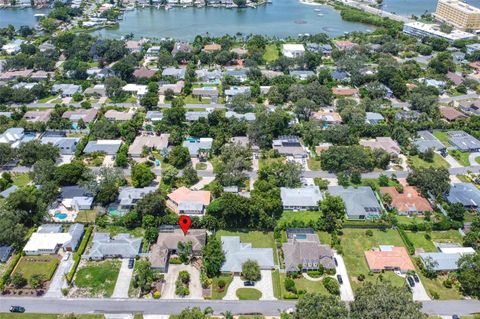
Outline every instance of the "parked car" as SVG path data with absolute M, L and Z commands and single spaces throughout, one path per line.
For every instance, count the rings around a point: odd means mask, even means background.
M 343 280 L 340 274 L 337 275 L 337 279 L 339 283 L 339 284 L 343 284 Z
M 460 319 L 460 317 L 458 315 L 454 314 L 453 316 L 452 314 L 452 319 Z
M 25 312 L 25 308 L 21 306 L 11 306 L 9 310 L 10 312 L 15 313 L 23 313 Z
M 407 281 L 410 287 L 414 287 L 415 285 L 414 279 L 410 276 L 408 276 L 407 279 Z
M 132 258 L 130 258 L 128 263 L 128 267 L 129 269 L 133 269 L 134 265 L 134 259 Z
M 250 287 L 255 285 L 255 282 L 253 281 L 245 281 L 244 284 L 244 286 L 250 286 Z
M 334 258 L 334 263 L 337 268 L 338 266 L 338 262 L 336 258 Z
M 413 277 L 415 282 L 418 283 L 420 282 L 418 275 L 415 273 L 414 272 Z

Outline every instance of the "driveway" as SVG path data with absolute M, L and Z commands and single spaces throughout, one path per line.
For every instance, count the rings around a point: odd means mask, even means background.
M 480 166 L 480 162 L 479 164 L 475 159 L 478 157 L 480 157 L 480 152 L 474 152 L 469 155 L 469 161 L 471 166 Z
M 448 163 L 452 169 L 453 168 L 463 167 L 462 165 L 458 163 L 456 159 L 451 156 L 449 153 L 447 156 L 443 157 Z
M 337 265 L 336 270 L 337 274 L 341 275 L 341 276 L 343 280 L 343 284 L 339 285 L 340 289 L 340 292 L 341 300 L 346 301 L 352 301 L 354 300 L 354 296 L 353 291 L 351 287 L 350 281 L 346 267 L 342 256 L 334 252 L 334 257 L 337 261 L 338 267 Z
M 61 260 L 53 277 L 48 290 L 44 297 L 55 298 L 60 298 L 63 296 L 61 290 L 62 288 L 66 288 L 67 284 L 65 280 L 65 276 L 70 270 L 74 262 L 73 257 L 71 253 L 67 252 L 64 256 L 69 256 L 67 260 Z
M 112 298 L 128 298 L 128 292 L 133 274 L 133 268 L 131 269 L 128 268 L 128 263 L 129 259 L 128 258 L 126 259 L 122 259 L 122 263 L 114 290 L 113 295 L 112 293 Z
M 414 302 L 415 301 L 424 301 L 431 300 L 431 299 L 427 293 L 425 288 L 424 288 L 423 284 L 420 279 L 419 283 L 415 282 L 415 286 L 411 288 Z
M 168 272 L 165 276 L 165 287 L 162 293 L 161 299 L 203 299 L 202 288 L 200 282 L 200 274 L 199 270 L 194 267 L 190 265 L 175 265 L 169 264 Z M 185 270 L 190 274 L 190 282 L 189 286 L 190 294 L 184 297 L 180 297 L 175 294 L 175 283 L 178 277 L 179 272 Z
M 212 177 L 201 177 L 200 181 L 194 185 L 189 188 L 192 190 L 199 190 L 203 189 L 206 185 L 210 184 L 216 178 Z
M 261 300 L 276 300 L 273 293 L 272 270 L 261 270 L 261 280 L 256 282 L 255 286 L 246 288 L 253 288 L 259 290 L 262 294 Z M 233 277 L 233 281 L 229 286 L 226 294 L 223 300 L 236 300 L 240 299 L 236 296 L 237 289 L 241 288 L 245 288 L 244 281 L 237 275 Z
M 106 167 L 113 167 L 115 163 L 114 156 L 108 155 L 107 154 L 104 158 L 103 162 L 103 166 Z

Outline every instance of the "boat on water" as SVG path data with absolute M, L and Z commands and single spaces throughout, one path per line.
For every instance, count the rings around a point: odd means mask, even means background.
M 133 11 L 135 8 L 135 6 L 133 5 L 128 5 L 125 9 L 125 11 Z
M 318 16 L 324 16 L 324 14 L 323 13 L 319 13 L 319 14 L 316 15 Z
M 319 12 L 322 10 L 320 9 L 314 9 L 314 11 Z
M 39 19 L 46 16 L 45 14 L 34 14 L 34 17 L 38 19 Z

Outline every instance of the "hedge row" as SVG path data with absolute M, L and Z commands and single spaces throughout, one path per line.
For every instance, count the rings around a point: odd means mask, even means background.
M 74 259 L 74 264 L 69 272 L 66 277 L 67 282 L 70 283 L 72 282 L 74 275 L 77 269 L 81 259 L 81 257 L 85 250 L 90 238 L 91 234 L 93 230 L 93 226 L 89 226 L 86 230 L 82 240 L 76 252 L 73 257 Z
M 408 237 L 404 230 L 402 229 L 398 229 L 398 231 L 410 255 L 414 255 L 415 251 L 415 247 L 413 243 Z
M 438 231 L 456 230 L 463 227 L 462 223 L 460 222 L 445 219 L 445 220 L 431 224 L 431 230 Z M 426 231 L 427 229 L 427 223 L 420 223 L 416 224 L 399 224 L 396 226 L 400 229 L 411 231 Z
M 5 284 L 9 278 L 11 274 L 15 268 L 17 264 L 22 256 L 22 253 L 18 253 L 13 256 L 11 261 L 9 265 L 0 279 L 0 290 L 2 290 L 3 291 Z

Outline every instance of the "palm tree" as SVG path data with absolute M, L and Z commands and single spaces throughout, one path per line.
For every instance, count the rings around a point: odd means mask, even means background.
M 229 311 L 227 311 L 220 314 L 226 319 L 233 319 L 233 316 L 231 312 Z

